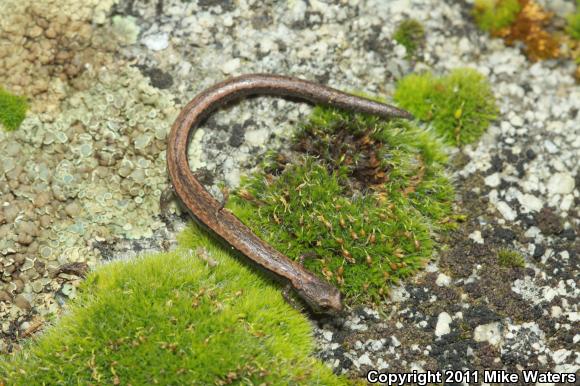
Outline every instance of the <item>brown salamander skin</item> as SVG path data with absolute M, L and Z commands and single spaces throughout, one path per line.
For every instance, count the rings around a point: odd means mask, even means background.
M 207 191 L 190 170 L 187 155 L 188 144 L 192 134 L 197 128 L 202 120 L 225 103 L 250 95 L 271 95 L 301 99 L 312 103 L 340 108 L 346 110 L 376 115 L 385 118 L 413 118 L 408 112 L 395 107 L 345 93 L 326 86 L 291 77 L 263 74 L 250 74 L 229 79 L 204 90 L 184 107 L 171 129 L 167 151 L 167 161 L 170 177 L 177 195 L 193 216 L 234 248 L 246 256 L 259 266 L 291 285 L 296 292 L 309 306 L 316 313 L 334 314 L 339 312 L 342 307 L 339 290 L 290 259 L 272 247 L 256 235 L 227 209 L 222 209 L 222 205 Z

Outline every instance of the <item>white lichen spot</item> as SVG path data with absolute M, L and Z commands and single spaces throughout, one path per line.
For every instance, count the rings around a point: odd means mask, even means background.
M 517 215 L 517 214 L 506 202 L 502 201 L 498 201 L 495 206 L 505 220 L 512 221 L 516 219 Z
M 451 325 L 452 320 L 451 316 L 446 312 L 443 312 L 439 314 L 437 322 L 435 329 L 435 334 L 438 338 L 451 332 L 450 323 Z
M 518 200 L 523 207 L 529 212 L 538 212 L 542 209 L 543 205 L 543 203 L 540 199 L 535 196 L 531 194 L 524 194 L 518 196 Z
M 112 19 L 112 23 L 113 31 L 116 36 L 121 42 L 129 45 L 137 43 L 137 39 L 140 32 L 140 29 L 136 22 L 135 18 L 131 16 L 127 16 L 115 15 Z
M 484 183 L 488 186 L 494 188 L 500 185 L 501 179 L 499 173 L 496 172 L 488 176 L 484 179 Z
M 475 231 L 474 231 L 468 235 L 468 238 L 472 240 L 476 243 L 480 244 L 484 244 L 484 240 L 482 236 L 481 231 L 477 230 Z
M 228 74 L 233 74 L 240 68 L 241 64 L 241 62 L 239 58 L 234 58 L 224 63 L 221 67 L 222 72 L 225 74 L 230 75 Z
M 146 36 L 141 39 L 141 43 L 149 49 L 153 51 L 160 51 L 166 49 L 169 45 L 169 33 L 157 33 L 150 35 Z
M 574 190 L 575 184 L 574 178 L 568 173 L 563 172 L 561 173 L 557 173 L 551 176 L 548 182 L 547 188 L 551 195 L 559 194 L 569 194 Z
M 373 363 L 367 353 L 366 353 L 361 356 L 360 356 L 356 362 L 358 367 L 362 366 L 360 365 L 373 366 Z
M 439 286 L 449 286 L 451 283 L 451 277 L 448 276 L 442 273 L 440 273 L 437 278 L 436 280 L 436 284 Z
M 495 322 L 477 326 L 474 330 L 474 340 L 477 342 L 487 342 L 492 345 L 496 346 L 500 344 L 502 340 L 501 326 L 499 322 Z

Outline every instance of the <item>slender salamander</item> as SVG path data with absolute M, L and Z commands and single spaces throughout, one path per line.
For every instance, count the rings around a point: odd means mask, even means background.
M 385 118 L 412 118 L 411 114 L 396 107 L 348 94 L 329 87 L 292 77 L 263 74 L 250 74 L 232 78 L 217 84 L 201 92 L 184 107 L 172 127 L 169 137 L 167 152 L 167 164 L 171 180 L 176 194 L 194 217 L 235 249 L 242 253 L 260 267 L 272 273 L 279 279 L 290 284 L 299 296 L 316 313 L 334 314 L 340 311 L 342 307 L 340 293 L 338 289 L 282 254 L 257 236 L 235 216 L 221 205 L 203 186 L 189 168 L 187 153 L 189 140 L 204 118 L 227 102 L 250 95 L 262 94 L 301 99 L 311 103 L 329 106 L 351 111 L 376 115 Z

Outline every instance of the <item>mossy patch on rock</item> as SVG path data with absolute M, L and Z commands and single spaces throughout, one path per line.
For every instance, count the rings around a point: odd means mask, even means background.
M 580 40 L 580 0 L 576 0 L 576 6 L 577 8 L 575 13 L 570 15 L 567 17 L 568 25 L 566 31 L 572 38 L 576 40 Z
M 518 0 L 476 0 L 473 9 L 473 14 L 478 25 L 483 30 L 492 33 L 510 25 L 515 21 L 518 14 L 521 10 L 521 6 Z
M 522 255 L 518 252 L 511 249 L 505 248 L 501 248 L 497 253 L 499 265 L 506 267 L 525 267 L 525 261 Z
M 119 261 L 105 265 L 89 275 L 67 314 L 21 352 L 0 361 L 0 384 L 20 385 L 41 384 L 53 385 L 62 384 L 194 384 L 215 385 L 238 384 L 275 384 L 346 385 L 346 380 L 337 376 L 310 355 L 313 348 L 310 327 L 305 317 L 288 305 L 276 289 L 219 247 L 200 230 L 189 229 L 180 236 L 181 247 L 175 251 L 127 261 Z
M 419 119 L 431 123 L 436 132 L 440 135 L 449 143 L 459 146 L 473 142 L 479 138 L 487 128 L 492 120 L 496 118 L 498 110 L 495 103 L 495 98 L 486 77 L 471 68 L 457 68 L 446 76 L 436 77 L 432 73 L 412 74 L 405 77 L 398 82 L 394 97 L 400 106 L 408 110 Z
M 394 40 L 405 47 L 409 55 L 413 55 L 420 46 L 424 43 L 425 37 L 425 31 L 422 24 L 418 21 L 414 19 L 408 19 L 403 21 L 398 25 L 396 30 L 393 36 Z
M 421 267 L 432 254 L 434 246 L 433 233 L 450 226 L 453 222 L 450 218 L 453 189 L 443 170 L 446 159 L 442 146 L 431 133 L 422 131 L 409 122 L 399 121 L 384 122 L 375 117 L 350 114 L 327 108 L 316 108 L 309 122 L 297 132 L 292 156 L 283 153 L 270 155 L 264 166 L 264 172 L 255 174 L 243 181 L 242 186 L 228 203 L 229 208 L 263 238 L 289 257 L 302 260 L 305 266 L 339 287 L 348 301 L 375 301 L 386 295 L 390 284 L 410 275 Z
M 17 129 L 25 118 L 28 106 L 25 97 L 17 96 L 10 93 L 0 87 L 0 124 L 8 131 L 12 131 Z

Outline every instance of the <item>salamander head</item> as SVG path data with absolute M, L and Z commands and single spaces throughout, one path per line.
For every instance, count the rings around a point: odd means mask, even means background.
M 316 282 L 309 282 L 308 285 L 302 286 L 301 289 L 297 290 L 298 295 L 305 301 L 314 313 L 319 314 L 336 315 L 342 310 L 341 295 L 337 288 L 325 282 L 318 281 Z

